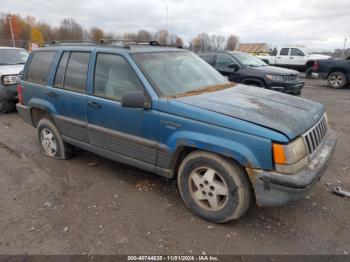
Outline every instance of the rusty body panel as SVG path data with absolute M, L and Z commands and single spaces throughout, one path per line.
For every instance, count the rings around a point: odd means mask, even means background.
M 222 114 L 254 123 L 277 131 L 288 136 L 292 140 L 306 131 L 312 126 L 321 118 L 325 111 L 324 106 L 320 103 L 297 97 L 293 97 L 288 95 L 270 91 L 259 88 L 242 85 L 240 84 L 234 87 L 211 93 L 206 93 L 195 96 L 187 97 L 181 97 L 176 99 L 177 101 L 201 108 L 216 112 Z

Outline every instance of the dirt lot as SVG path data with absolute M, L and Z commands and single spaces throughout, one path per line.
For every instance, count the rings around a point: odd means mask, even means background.
M 0 116 L 0 254 L 192 254 L 282 254 L 350 254 L 350 200 L 334 195 L 330 191 L 333 186 L 338 185 L 350 190 L 350 89 L 338 90 L 328 89 L 322 81 L 311 80 L 306 83 L 302 96 L 322 102 L 326 105 L 331 126 L 338 132 L 338 143 L 335 154 L 327 173 L 305 199 L 281 208 L 262 208 L 252 207 L 241 220 L 222 225 L 211 224 L 198 218 L 186 209 L 176 189 L 176 181 L 170 181 L 149 173 L 107 160 L 86 151 L 67 161 L 51 160 L 41 155 L 35 136 L 35 130 L 20 119 L 16 113 Z

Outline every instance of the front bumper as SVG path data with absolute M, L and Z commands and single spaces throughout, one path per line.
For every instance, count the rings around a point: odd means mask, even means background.
M 278 82 L 270 81 L 272 82 L 268 83 L 267 88 L 269 88 L 269 89 L 281 92 L 296 95 L 300 95 L 301 93 L 302 88 L 303 88 L 305 83 L 304 81 L 290 82 Z
M 309 164 L 296 174 L 290 175 L 281 174 L 271 171 L 266 171 L 258 169 L 247 169 L 249 175 L 255 191 L 256 201 L 258 206 L 280 206 L 292 201 L 297 200 L 305 196 L 311 189 L 316 182 L 318 182 L 326 170 L 330 161 L 336 145 L 336 135 L 333 130 L 329 129 L 328 133 L 320 148 L 310 161 Z
M 10 85 L 6 86 L 2 84 L 0 84 L 0 97 L 5 100 L 8 101 L 16 101 L 18 100 L 17 85 Z

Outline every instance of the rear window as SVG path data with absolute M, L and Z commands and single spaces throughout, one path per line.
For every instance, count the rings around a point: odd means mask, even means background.
M 46 52 L 37 52 L 34 54 L 29 66 L 28 71 L 26 77 L 26 81 L 44 85 L 48 83 L 47 82 L 49 75 L 50 68 L 54 58 L 56 52 L 48 52 L 44 51 Z
M 214 64 L 214 61 L 215 55 L 199 55 L 201 58 L 209 64 L 212 65 Z
M 60 62 L 56 72 L 54 83 L 54 87 L 60 88 L 76 92 L 82 93 L 86 93 L 86 87 L 88 68 L 90 57 L 90 52 L 78 52 L 72 51 L 74 52 L 64 52 L 60 60 Z

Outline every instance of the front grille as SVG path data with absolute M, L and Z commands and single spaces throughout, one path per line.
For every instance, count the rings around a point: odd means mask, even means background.
M 298 81 L 298 75 L 286 75 L 282 76 L 284 81 L 289 82 Z
M 308 150 L 308 153 L 311 155 L 316 152 L 318 148 L 319 148 L 323 141 L 326 136 L 328 130 L 328 126 L 327 122 L 326 115 L 323 115 L 323 117 L 308 131 L 303 135 L 304 140 Z

